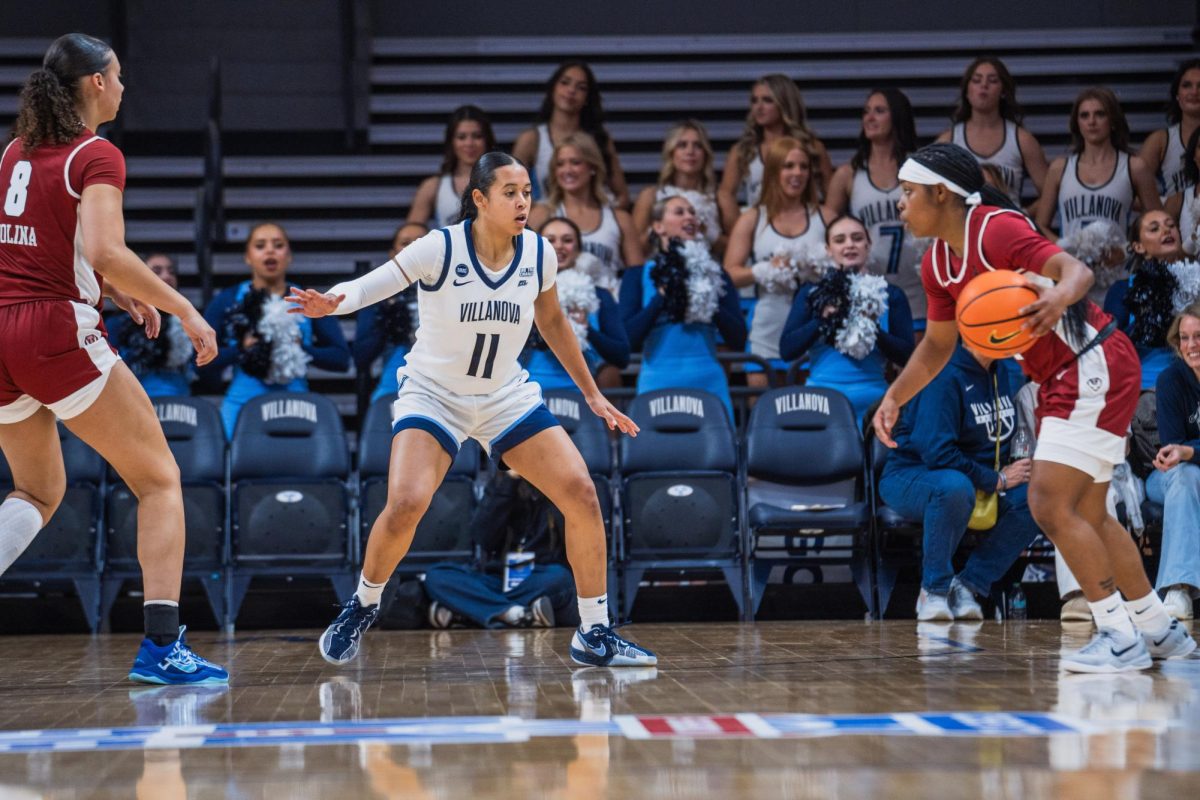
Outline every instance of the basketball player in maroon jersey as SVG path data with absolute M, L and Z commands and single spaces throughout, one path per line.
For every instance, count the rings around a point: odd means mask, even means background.
M 134 681 L 159 684 L 227 683 L 227 671 L 199 657 L 189 649 L 177 621 L 184 547 L 184 512 L 179 473 L 148 396 L 108 343 L 98 308 L 107 295 L 157 336 L 160 309 L 176 316 L 197 350 L 197 364 L 209 363 L 217 353 L 215 333 L 185 298 L 154 275 L 125 245 L 122 205 L 126 166 L 120 150 L 94 133 L 99 126 L 115 118 L 123 93 L 118 58 L 105 43 L 81 33 L 57 38 L 23 88 L 14 137 L 0 155 L 0 444 L 13 476 L 14 489 L 0 506 L 0 574 L 7 570 L 54 513 L 65 492 L 65 475 L 55 416 L 106 459 L 138 498 L 138 553 L 143 572 L 146 634 L 129 676 Z
M 1105 500 L 1114 465 L 1124 462 L 1125 438 L 1140 391 L 1140 366 L 1132 343 L 1117 329 L 1111 317 L 1085 298 L 1093 279 L 1088 267 L 1040 236 L 1032 223 L 1001 193 L 985 185 L 978 163 L 967 150 L 951 143 L 937 143 L 919 150 L 901 167 L 901 218 L 917 237 L 937 237 L 922 262 L 922 281 L 929 301 L 927 334 L 885 396 L 873 421 L 877 436 L 887 445 L 900 408 L 944 367 L 956 345 L 955 300 L 972 277 L 988 270 L 1009 269 L 1025 273 L 1040 297 L 1023 311 L 1031 313 L 1026 325 L 1038 339 L 1020 358 L 1024 372 L 1039 385 L 1039 431 L 1028 501 L 1034 517 L 1066 559 L 1089 601 L 1099 633 L 1087 646 L 1061 661 L 1063 668 L 1078 672 L 1113 672 L 1148 668 L 1154 659 L 1188 656 L 1196 646 L 1189 633 L 1167 614 L 1145 574 L 1139 552 L 1126 531 L 1107 512 Z

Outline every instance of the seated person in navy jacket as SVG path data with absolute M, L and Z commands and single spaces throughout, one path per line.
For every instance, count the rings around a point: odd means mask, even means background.
M 436 629 L 467 622 L 485 628 L 579 626 L 574 580 L 565 563 L 564 527 L 561 516 L 543 496 L 516 474 L 499 469 L 491 479 L 469 525 L 484 557 L 481 564 L 440 563 L 428 568 L 423 585 L 432 602 L 429 611 L 429 621 Z M 505 562 L 510 553 L 533 554 L 532 568 L 516 586 L 505 586 Z
M 922 587 L 917 605 L 918 620 L 982 619 L 982 611 L 974 596 L 989 596 L 993 583 L 1004 575 L 1039 532 L 1027 505 L 1027 485 L 1031 464 L 1028 457 L 1009 464 L 1009 441 L 1016 427 L 1014 399 L 1017 388 L 995 361 L 975 354 L 960 344 L 942 372 L 905 407 L 893 434 L 898 447 L 890 453 L 878 486 L 881 498 L 903 516 L 923 521 Z M 955 574 L 951 560 L 967 529 L 978 492 L 1001 492 L 997 522 L 984 536 L 960 573 Z M 996 471 L 996 435 L 1000 440 L 1000 471 Z

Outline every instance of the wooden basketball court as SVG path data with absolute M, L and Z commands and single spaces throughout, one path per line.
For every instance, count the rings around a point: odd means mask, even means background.
M 923 624 L 900 621 L 640 625 L 625 630 L 660 654 L 657 669 L 576 669 L 565 659 L 570 630 L 506 631 L 371 632 L 355 665 L 334 669 L 316 653 L 316 631 L 194 634 L 197 650 L 232 669 L 233 683 L 227 688 L 140 687 L 124 679 L 138 641 L 134 635 L 1 637 L 0 797 L 7 798 L 587 798 L 855 798 L 862 797 L 1103 798 L 1200 796 L 1200 659 L 1169 662 L 1148 672 L 1108 676 L 1068 676 L 1058 672 L 1059 651 L 1079 647 L 1090 637 L 1090 626 L 1066 627 L 1050 622 Z

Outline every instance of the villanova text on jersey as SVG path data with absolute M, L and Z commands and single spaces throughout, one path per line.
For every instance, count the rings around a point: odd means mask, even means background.
M 899 214 L 896 202 L 887 198 L 866 204 L 857 210 L 857 215 L 869 230 L 874 226 L 886 223 L 899 221 Z
M 1119 225 L 1124 226 L 1126 215 L 1125 205 L 1119 198 L 1098 194 L 1082 194 L 1064 198 L 1061 204 L 1062 218 L 1061 222 L 1064 227 L 1077 220 L 1093 221 L 1103 219 L 1110 220 Z
M 485 301 L 464 302 L 460 304 L 460 322 L 500 321 L 517 325 L 521 325 L 521 306 L 517 303 L 506 301 L 489 300 Z

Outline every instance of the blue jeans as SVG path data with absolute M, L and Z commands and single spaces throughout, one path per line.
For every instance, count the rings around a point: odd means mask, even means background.
M 512 606 L 527 606 L 540 596 L 548 596 L 553 606 L 557 625 L 575 627 L 579 625 L 575 585 L 570 571 L 560 564 L 535 564 L 533 572 L 515 588 L 507 593 L 503 591 L 502 576 L 488 574 L 463 564 L 435 564 L 426 572 L 424 584 L 429 597 L 485 628 L 502 628 L 507 626 L 498 618 Z
M 1161 556 L 1156 585 L 1160 591 L 1177 584 L 1200 587 L 1200 466 L 1190 463 L 1182 463 L 1165 472 L 1156 470 L 1147 478 L 1146 491 L 1148 499 L 1163 504 L 1164 510 Z
M 952 558 L 965 533 L 975 502 L 975 488 L 965 474 L 955 470 L 932 470 L 919 466 L 893 467 L 885 468 L 879 485 L 880 495 L 887 504 L 910 519 L 923 521 L 922 587 L 931 594 L 947 595 L 954 575 Z M 991 530 L 982 532 L 982 542 L 971 554 L 964 569 L 958 576 L 959 580 L 978 595 L 989 596 L 993 583 L 1004 575 L 1039 532 L 1027 505 L 1027 485 L 1022 485 L 1008 491 L 1000 500 L 997 523 Z

